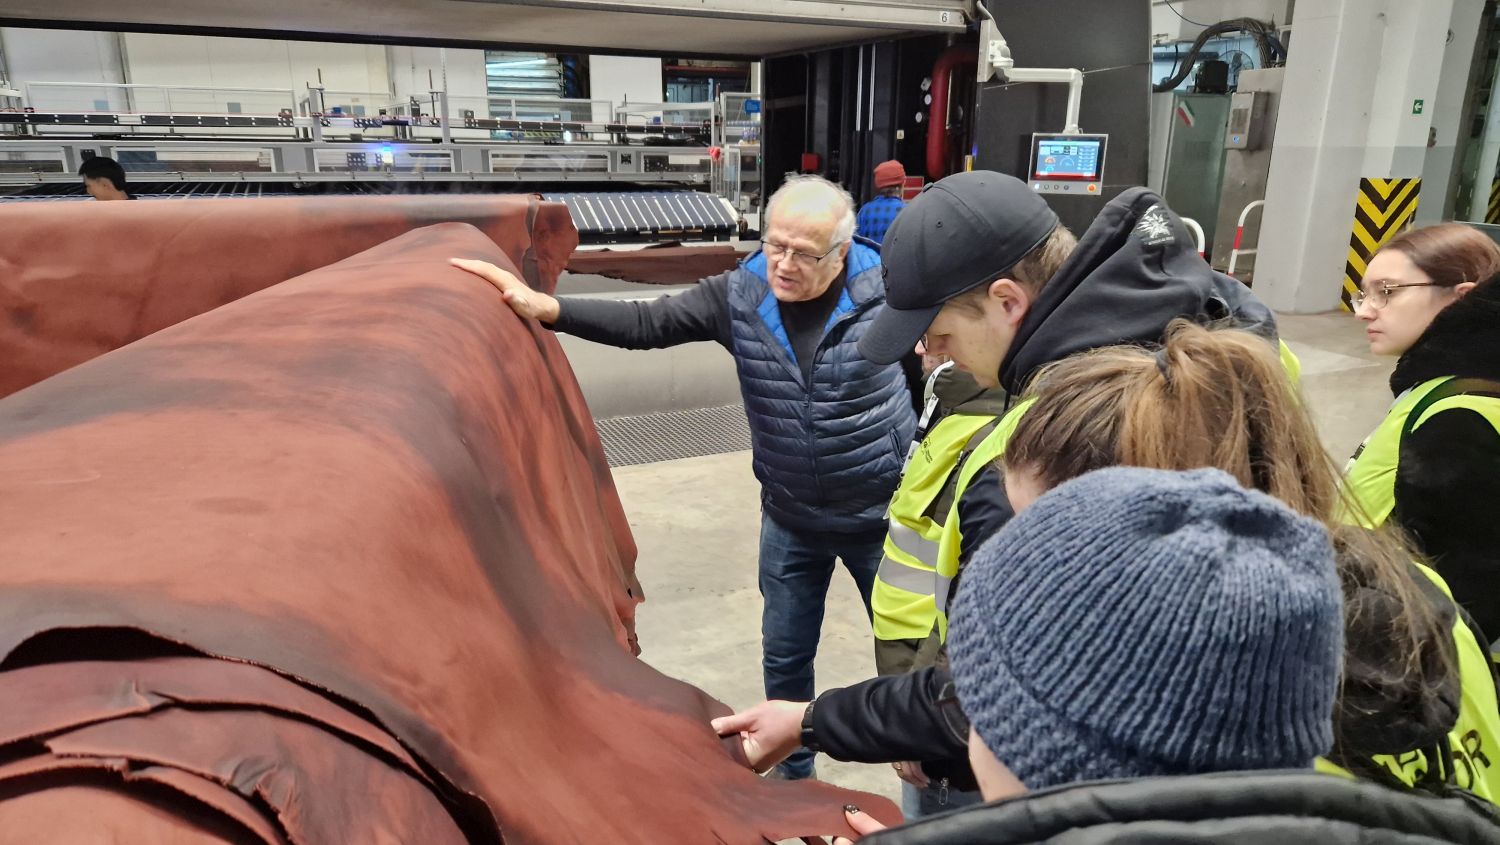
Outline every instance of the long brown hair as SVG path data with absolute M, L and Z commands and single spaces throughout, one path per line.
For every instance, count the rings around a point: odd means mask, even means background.
M 1500 245 L 1473 227 L 1462 223 L 1449 222 L 1407 231 L 1395 237 L 1377 252 L 1393 251 L 1402 253 L 1436 285 L 1450 288 L 1465 282 L 1480 283 L 1500 273 Z
M 1339 477 L 1275 354 L 1264 339 L 1242 331 L 1206 329 L 1182 320 L 1169 327 L 1165 345 L 1157 352 L 1138 347 L 1109 347 L 1067 359 L 1042 370 L 1031 389 L 1038 402 L 1024 414 L 1006 448 L 1006 464 L 1024 468 L 1047 488 L 1092 469 L 1118 464 L 1171 469 L 1217 467 L 1235 476 L 1246 487 L 1260 490 L 1315 518 L 1328 520 L 1339 497 Z
M 1091 470 L 1118 465 L 1171 469 L 1217 467 L 1235 476 L 1246 487 L 1260 490 L 1328 526 L 1339 553 L 1340 576 L 1347 591 L 1369 586 L 1395 597 L 1405 612 L 1393 621 L 1389 633 L 1393 654 L 1401 655 L 1408 676 L 1424 673 L 1422 657 L 1440 645 L 1442 657 L 1437 664 L 1445 675 L 1453 670 L 1449 633 L 1414 580 L 1410 564 L 1417 556 L 1394 530 L 1368 532 L 1339 525 L 1334 518 L 1339 507 L 1354 508 L 1343 493 L 1338 469 L 1321 444 L 1313 421 L 1270 344 L 1260 337 L 1234 329 L 1207 329 L 1179 319 L 1170 326 L 1160 351 L 1136 347 L 1111 347 L 1078 355 L 1043 369 L 1032 386 L 1033 405 L 1023 414 L 1006 447 L 1005 466 L 1032 476 L 1045 490 Z

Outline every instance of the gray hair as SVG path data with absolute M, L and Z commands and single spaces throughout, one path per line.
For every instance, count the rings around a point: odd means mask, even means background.
M 765 226 L 769 227 L 770 221 L 774 218 L 779 201 L 790 192 L 802 192 L 813 186 L 822 187 L 829 195 L 828 208 L 838 219 L 833 232 L 830 248 L 852 241 L 856 228 L 855 202 L 849 192 L 839 185 L 821 176 L 809 174 L 787 175 L 783 184 L 771 197 L 766 207 Z

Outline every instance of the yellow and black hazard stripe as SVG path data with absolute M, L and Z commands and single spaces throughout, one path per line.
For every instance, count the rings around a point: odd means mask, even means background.
M 1421 179 L 1417 178 L 1391 179 L 1373 179 L 1365 178 L 1361 180 L 1351 232 L 1350 245 L 1341 297 L 1345 309 L 1352 309 L 1352 297 L 1358 293 L 1369 262 L 1375 252 L 1410 223 L 1417 209 Z
M 1485 219 L 1486 224 L 1495 224 L 1500 223 L 1500 178 L 1492 182 Z

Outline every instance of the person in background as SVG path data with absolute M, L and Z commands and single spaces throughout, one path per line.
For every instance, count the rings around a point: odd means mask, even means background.
M 867 609 L 886 534 L 885 512 L 900 478 L 903 459 L 915 428 L 921 376 L 913 344 L 903 362 L 876 365 L 862 358 L 855 347 L 884 305 L 879 253 L 856 240 L 853 201 L 842 188 L 817 176 L 790 177 L 770 200 L 762 249 L 729 272 L 703 280 L 687 291 L 647 302 L 557 298 L 532 290 L 510 273 L 487 263 L 454 259 L 454 264 L 492 282 L 515 313 L 588 340 L 631 349 L 659 348 L 697 341 L 716 341 L 734 357 L 751 433 L 753 470 L 761 485 L 760 587 L 763 597 L 763 674 L 767 697 L 807 700 L 814 693 L 814 666 L 829 585 L 838 560 L 850 572 Z M 801 751 L 782 762 L 773 775 L 797 780 L 814 775 L 813 751 Z M 918 375 L 915 398 L 907 367 Z
M 1455 598 L 1491 638 L 1500 632 L 1500 417 L 1500 279 L 1500 247 L 1479 231 L 1457 222 L 1404 232 L 1383 247 L 1371 260 L 1355 303 L 1355 316 L 1364 323 L 1372 353 L 1399 357 L 1389 382 L 1395 400 L 1385 419 L 1357 450 L 1346 470 L 1346 486 L 1357 505 L 1345 515 L 1349 521 L 1373 526 L 1392 521 L 1405 530 L 1451 588 Z
M 907 203 L 901 198 L 906 174 L 903 165 L 898 161 L 890 160 L 881 163 L 874 168 L 873 186 L 878 195 L 860 208 L 857 219 L 856 235 L 881 245 L 889 227 Z
M 101 156 L 95 156 L 84 161 L 78 171 L 89 195 L 98 201 L 134 200 L 135 198 L 128 190 L 125 172 L 119 163 L 112 158 Z

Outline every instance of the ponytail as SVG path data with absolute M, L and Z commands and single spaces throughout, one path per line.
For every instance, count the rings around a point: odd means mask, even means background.
M 1322 446 L 1316 427 L 1282 366 L 1275 349 L 1262 338 L 1239 330 L 1206 328 L 1180 320 L 1169 327 L 1162 348 L 1111 347 L 1077 355 L 1044 369 L 1031 387 L 1035 402 L 1021 417 L 1002 458 L 1008 471 L 1025 473 L 1045 490 L 1093 470 L 1118 465 L 1180 470 L 1214 466 L 1235 476 L 1244 486 L 1267 493 L 1301 513 L 1327 524 L 1339 551 L 1340 576 L 1345 585 L 1372 588 L 1394 597 L 1402 611 L 1385 632 L 1392 652 L 1404 662 L 1404 676 L 1452 672 L 1451 635 L 1413 578 L 1415 553 L 1393 529 L 1366 532 L 1336 523 L 1338 508 L 1353 508 L 1342 492 L 1338 469 Z M 1351 616 L 1345 620 L 1351 630 L 1368 624 Z M 1360 612 L 1350 604 L 1347 615 Z

